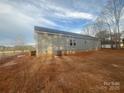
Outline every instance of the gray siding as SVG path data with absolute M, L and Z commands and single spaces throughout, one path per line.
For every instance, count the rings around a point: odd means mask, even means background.
M 99 40 L 98 40 L 94 38 L 84 37 L 82 35 L 82 38 L 75 37 L 58 34 L 44 33 L 37 33 L 37 53 L 40 54 L 56 54 L 57 51 L 60 50 L 64 52 L 64 53 L 77 52 L 90 50 L 94 50 L 99 48 L 100 47 L 100 43 Z M 72 45 L 70 45 L 70 40 L 72 40 Z M 75 43 L 76 45 L 73 44 Z

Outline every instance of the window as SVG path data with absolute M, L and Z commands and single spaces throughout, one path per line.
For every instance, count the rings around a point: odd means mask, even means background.
M 70 46 L 72 46 L 72 40 L 70 40 Z
M 74 44 L 73 42 L 74 46 L 76 46 L 76 42 L 77 41 L 73 40 Z
M 70 42 L 70 46 L 73 46 L 71 45 L 76 46 L 76 41 L 71 39 Z

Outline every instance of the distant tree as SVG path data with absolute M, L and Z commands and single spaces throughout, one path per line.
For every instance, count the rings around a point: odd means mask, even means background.
M 115 27 L 117 35 L 116 38 L 117 36 L 117 42 L 118 42 L 116 47 L 119 48 L 120 48 L 120 20 L 122 16 L 123 12 L 122 14 L 122 11 L 124 7 L 124 0 L 109 0 L 108 3 L 109 8 L 108 8 L 111 12 L 109 13 L 113 14 L 114 19 L 115 23 Z
M 101 49 L 102 47 L 102 46 L 106 44 L 107 41 L 108 43 L 109 39 L 108 40 L 109 36 L 109 35 L 108 31 L 104 30 L 106 31 L 101 31 L 97 33 L 96 32 L 96 37 L 100 39 L 101 41 Z
M 108 0 L 108 4 L 104 7 L 102 12 L 101 12 L 100 16 L 98 16 L 94 24 L 94 28 L 96 32 L 96 34 L 101 32 L 102 31 L 107 31 L 109 32 L 109 36 L 111 41 L 110 44 L 111 42 L 111 48 L 113 48 L 113 41 L 115 42 L 116 48 L 120 48 L 120 21 L 123 13 L 122 11 L 124 7 L 124 0 Z
M 100 16 L 102 20 L 104 25 L 105 25 L 105 27 L 109 33 L 110 42 L 111 46 L 112 49 L 113 47 L 113 40 L 112 35 L 114 31 L 112 30 L 114 30 L 113 27 L 114 22 L 113 17 L 109 11 L 108 7 L 104 7 L 106 8 L 101 12 L 101 16 Z
M 89 25 L 83 28 L 82 30 L 82 34 L 88 35 L 91 36 L 95 36 L 95 33 L 94 24 L 89 24 Z
M 20 35 L 18 35 L 17 37 L 16 35 L 15 41 L 15 45 L 14 49 L 17 50 L 19 50 L 24 51 L 25 49 L 25 40 L 24 36 Z
M 124 48 L 124 37 L 122 40 L 123 46 Z

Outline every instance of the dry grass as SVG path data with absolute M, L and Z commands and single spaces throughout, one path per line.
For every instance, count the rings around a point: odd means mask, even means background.
M 53 59 L 49 59 L 45 57 L 39 57 L 37 58 L 28 56 L 24 56 L 10 60 L 9 59 L 10 64 L 11 62 L 15 62 L 16 64 L 9 65 L 5 65 L 6 63 L 0 65 L 0 93 L 123 93 L 124 91 L 124 51 L 122 50 L 100 50 L 102 51 L 79 53 L 79 54 L 60 57 L 57 57 Z M 118 82 L 121 84 L 118 86 L 114 86 L 110 85 L 108 86 L 104 85 L 104 82 Z M 110 87 L 113 87 L 113 90 L 110 90 Z M 117 88 L 120 87 L 120 89 Z

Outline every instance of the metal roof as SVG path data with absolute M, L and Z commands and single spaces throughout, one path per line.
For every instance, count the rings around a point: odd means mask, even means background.
M 36 26 L 35 25 L 34 29 L 36 32 L 36 33 L 49 32 L 47 33 L 57 34 L 61 34 L 62 35 L 75 37 L 82 38 L 86 38 L 84 37 L 92 39 L 96 39 L 96 38 L 91 36 L 79 34 L 65 31 L 58 30 L 49 28 L 42 27 Z

